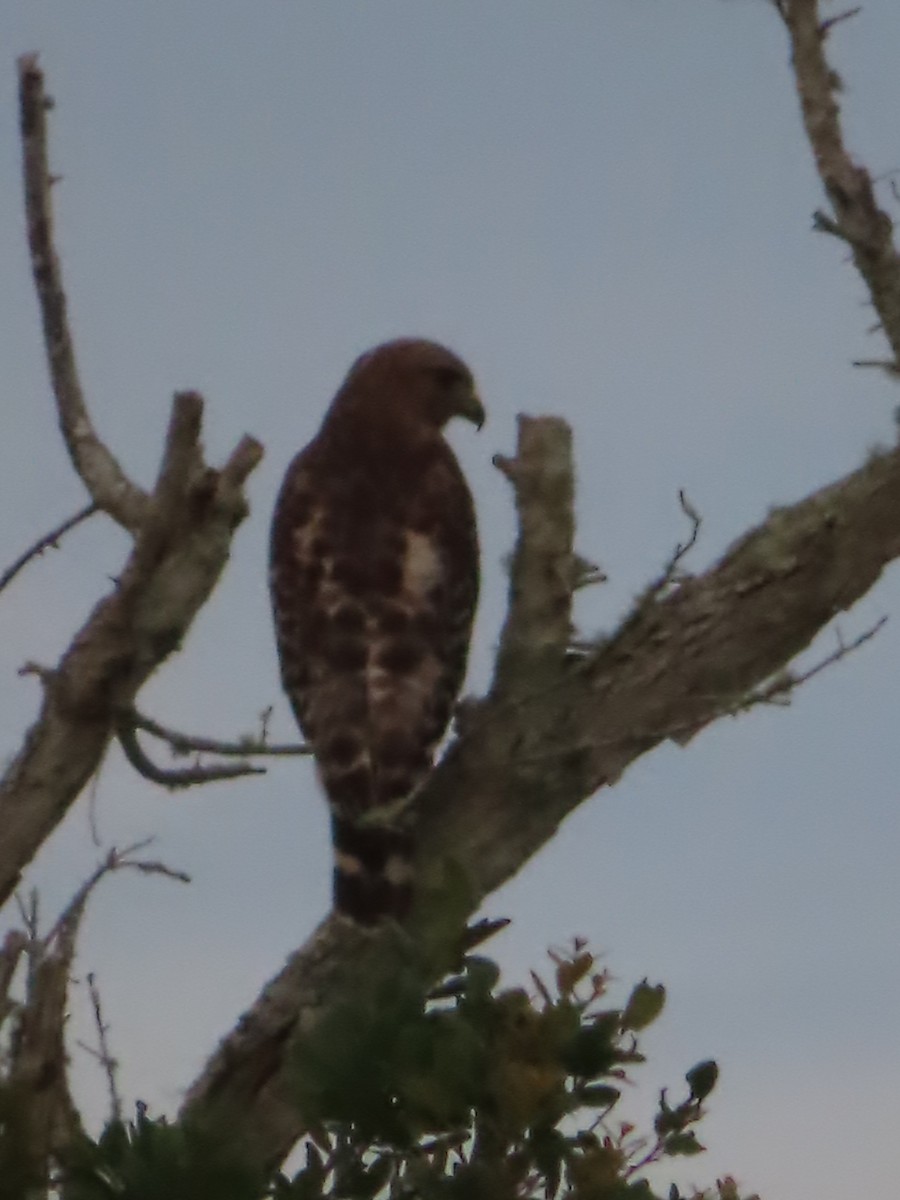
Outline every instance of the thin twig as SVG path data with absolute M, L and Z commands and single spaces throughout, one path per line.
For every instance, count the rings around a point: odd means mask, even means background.
M 123 1117 L 123 1107 L 117 1084 L 118 1061 L 110 1053 L 107 1037 L 108 1027 L 103 1020 L 100 993 L 93 973 L 88 973 L 86 979 L 90 996 L 98 1039 L 99 1051 L 93 1051 L 103 1067 L 107 1078 L 111 1117 L 114 1122 L 121 1124 Z
M 260 738 L 244 736 L 232 741 L 226 741 L 189 735 L 169 728 L 140 713 L 132 708 L 125 717 L 134 728 L 140 729 L 168 743 L 177 756 L 192 753 L 211 753 L 223 756 L 247 757 L 252 755 L 265 756 L 292 756 L 311 755 L 312 749 L 307 745 L 298 743 L 270 744 L 265 740 L 265 728 Z
M 227 766 L 196 767 L 185 769 L 166 769 L 158 767 L 145 753 L 139 743 L 133 725 L 123 719 L 117 723 L 116 732 L 119 742 L 128 761 L 142 776 L 153 782 L 172 789 L 183 788 L 250 775 L 266 773 L 264 768 L 244 763 Z
M 814 210 L 812 221 L 814 231 L 825 233 L 847 243 L 852 245 L 851 235 L 845 230 L 836 221 L 821 210 Z
M 71 529 L 98 511 L 97 503 L 91 503 L 40 539 L 25 551 L 13 563 L 0 577 L 0 591 L 4 590 L 13 579 L 32 559 L 41 555 L 49 548 L 57 548 L 60 538 Z
M 136 870 L 147 875 L 160 875 L 178 882 L 191 883 L 190 876 L 159 861 L 133 858 L 153 842 L 154 838 L 147 838 L 134 843 L 120 851 L 114 848 L 110 849 L 106 857 L 76 892 L 69 903 L 59 916 L 48 934 L 42 939 L 43 945 L 48 947 L 70 927 L 84 909 L 88 899 L 97 885 L 106 875 L 121 870 Z
M 677 544 L 654 590 L 653 595 L 663 590 L 667 585 L 675 580 L 680 565 L 683 559 L 696 544 L 702 523 L 702 517 L 689 500 L 684 489 L 679 489 L 678 495 L 679 503 L 682 511 L 691 523 L 691 530 L 687 540 Z
M 900 365 L 895 361 L 889 360 L 859 359 L 852 361 L 852 366 L 860 368 L 873 368 L 881 370 L 891 377 L 895 378 L 900 376 Z
M 792 693 L 828 667 L 835 664 L 845 657 L 854 652 L 878 634 L 888 620 L 888 616 L 882 616 L 876 623 L 849 643 L 844 643 L 840 631 L 836 630 L 838 645 L 834 651 L 803 673 L 794 675 L 790 670 L 779 674 L 770 683 L 750 694 L 740 705 L 738 711 L 768 703 L 785 704 Z
M 47 113 L 52 104 L 44 90 L 44 77 L 35 54 L 25 54 L 18 59 L 20 113 L 26 217 L 33 276 L 42 318 L 45 347 L 62 432 L 72 463 L 96 504 L 129 530 L 139 529 L 148 502 L 145 493 L 128 479 L 117 460 L 97 435 L 89 416 L 77 368 L 59 262 L 53 242 L 53 219 L 47 145 Z
M 38 915 L 39 897 L 36 888 L 29 892 L 27 905 L 20 892 L 16 891 L 14 898 L 23 924 L 30 940 L 37 941 L 39 920 Z
M 862 11 L 861 6 L 856 7 L 821 21 L 819 25 L 819 31 L 823 38 L 831 31 L 833 27 L 839 23 L 850 19 L 856 16 Z
M 649 606 L 666 595 L 672 585 L 685 578 L 679 568 L 683 560 L 697 542 L 702 522 L 702 517 L 689 500 L 684 489 L 679 489 L 678 496 L 680 508 L 691 523 L 690 533 L 686 541 L 676 543 L 671 555 L 659 576 L 647 585 L 635 604 L 631 614 L 627 617 L 623 628 L 642 619 Z M 596 653 L 603 648 L 599 643 L 573 640 L 570 648 L 578 654 Z

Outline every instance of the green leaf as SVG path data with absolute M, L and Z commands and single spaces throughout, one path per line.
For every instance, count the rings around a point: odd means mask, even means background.
M 717 1082 L 719 1072 L 717 1063 L 713 1060 L 706 1060 L 697 1064 L 687 1072 L 685 1078 L 689 1086 L 692 1098 L 697 1101 L 702 1101 L 711 1093 Z
M 676 1131 L 680 1131 L 690 1119 L 690 1114 L 686 1112 L 683 1105 L 673 1110 L 668 1104 L 666 1098 L 666 1088 L 660 1093 L 659 1110 L 654 1120 L 654 1128 L 659 1137 L 663 1137 Z
M 468 1125 L 470 1109 L 478 1105 L 483 1095 L 486 1067 L 485 1037 L 469 1022 L 466 1011 L 458 1009 L 428 1014 L 402 1031 L 398 1039 L 397 1055 L 396 1092 L 400 1108 L 406 1112 L 410 1125 L 420 1131 L 440 1132 Z
M 570 958 L 564 959 L 557 963 L 556 974 L 556 985 L 559 995 L 564 998 L 570 997 L 579 983 L 583 980 L 593 967 L 595 960 L 594 956 L 588 952 L 581 952 Z
M 527 1142 L 535 1165 L 546 1181 L 546 1194 L 553 1197 L 558 1191 L 562 1168 L 569 1151 L 569 1141 L 556 1129 L 544 1127 L 533 1131 Z
M 264 1193 L 265 1183 L 263 1176 L 242 1164 L 231 1146 L 211 1135 L 180 1123 L 148 1119 L 144 1113 L 139 1113 L 137 1120 L 126 1125 L 109 1125 L 97 1144 L 85 1137 L 73 1143 L 60 1157 L 61 1195 L 67 1200 L 234 1200 L 257 1200 Z
M 619 1013 L 607 1013 L 580 1028 L 560 1055 L 562 1062 L 570 1074 L 585 1079 L 591 1079 L 609 1072 L 618 1057 L 615 1041 L 619 1030 Z
M 390 1174 L 392 1165 L 389 1158 L 379 1157 L 371 1164 L 364 1163 L 358 1157 L 344 1163 L 337 1174 L 333 1195 L 361 1200 L 369 1200 L 382 1190 Z
M 577 1097 L 582 1105 L 600 1109 L 607 1109 L 616 1104 L 620 1097 L 620 1092 L 617 1088 L 603 1084 L 588 1084 L 578 1090 Z
M 672 1156 L 692 1156 L 703 1152 L 705 1148 L 697 1139 L 693 1131 L 675 1132 L 665 1139 L 663 1148 L 666 1154 Z
M 109 1122 L 102 1132 L 97 1145 L 97 1149 L 108 1163 L 121 1162 L 128 1150 L 129 1140 L 128 1130 L 124 1122 L 115 1120 Z
M 626 1030 L 638 1031 L 650 1025 L 660 1015 L 665 1003 L 666 994 L 664 984 L 651 985 L 645 979 L 633 989 L 621 1018 L 621 1029 Z
M 329 1012 L 311 1036 L 297 1039 L 292 1046 L 290 1063 L 295 1099 L 305 1118 L 312 1124 L 333 1121 L 356 1124 L 366 1135 L 392 1141 L 404 1140 L 406 1127 L 394 1101 L 399 1071 L 398 1042 L 420 1034 L 423 1022 L 424 992 L 414 973 L 398 972 L 391 987 L 386 984 L 374 995 L 360 999 L 355 995 Z
M 501 972 L 499 966 L 491 959 L 483 956 L 469 955 L 465 961 L 465 967 L 467 983 L 466 991 L 470 994 L 488 995 L 492 992 L 499 980 Z

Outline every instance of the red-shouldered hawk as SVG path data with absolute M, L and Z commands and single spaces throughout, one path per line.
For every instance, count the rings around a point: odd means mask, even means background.
M 434 748 L 444 733 L 463 679 L 478 588 L 478 541 L 472 497 L 456 459 L 441 431 L 450 418 L 461 415 L 481 427 L 485 415 L 469 369 L 454 353 L 434 342 L 404 338 L 376 347 L 356 360 L 327 412 L 317 436 L 290 464 L 276 505 L 271 536 L 271 585 L 282 680 L 302 732 L 312 747 L 331 811 L 334 848 L 334 902 L 336 910 L 364 924 L 407 913 L 411 895 L 411 799 L 431 768 Z

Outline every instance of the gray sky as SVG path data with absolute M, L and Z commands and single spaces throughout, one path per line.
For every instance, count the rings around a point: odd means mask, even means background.
M 883 354 L 862 289 L 837 242 L 809 232 L 821 196 L 801 134 L 782 27 L 764 0 L 458 0 L 440 5 L 419 0 L 117 3 L 7 0 L 0 11 L 0 264 L 0 349 L 6 393 L 0 468 L 0 564 L 85 502 L 57 435 L 26 258 L 18 173 L 14 55 L 39 49 L 57 105 L 51 127 L 60 244 L 84 382 L 99 431 L 140 481 L 152 480 L 173 389 L 198 386 L 207 396 L 206 445 L 214 462 L 247 430 L 268 446 L 227 574 L 184 650 L 143 692 L 144 710 L 190 731 L 237 736 L 272 702 L 276 735 L 291 737 L 291 716 L 278 688 L 265 581 L 266 525 L 285 463 L 309 437 L 353 356 L 386 337 L 416 332 L 448 342 L 473 365 L 489 410 L 486 430 L 450 433 L 477 494 L 485 580 L 468 689 L 485 684 L 506 598 L 503 562 L 514 533 L 508 488 L 489 460 L 513 447 L 515 413 L 559 412 L 577 432 L 579 551 L 602 562 L 611 582 L 579 599 L 583 631 L 608 631 L 686 531 L 676 494 L 683 487 L 705 520 L 693 567 L 703 568 L 774 504 L 789 502 L 857 466 L 872 445 L 891 441 L 897 392 L 880 373 L 853 371 L 851 359 Z M 629 1109 L 650 1112 L 656 1090 L 703 1057 L 716 1056 L 723 1073 L 702 1138 L 711 1149 L 677 1174 L 699 1184 L 729 1171 L 770 1200 L 831 1200 L 883 1190 L 893 1178 L 900 1073 L 896 741 L 900 590 L 895 570 L 840 625 L 848 639 L 890 612 L 878 641 L 814 681 L 787 709 L 763 709 L 707 730 L 686 749 L 664 746 L 587 804 L 485 910 L 515 920 L 494 948 L 514 984 L 574 933 L 587 936 L 625 988 L 645 975 L 668 984 L 670 1001 Z M 126 1095 L 171 1112 L 212 1046 L 325 911 L 331 881 L 326 816 L 308 764 L 280 762 L 265 777 L 171 797 L 137 778 L 111 752 L 95 796 L 96 819 L 107 846 L 156 833 L 161 857 L 194 875 L 192 887 L 120 876 L 94 897 L 78 964 L 99 976 Z M 99 519 L 29 570 L 0 600 L 0 711 L 10 753 L 36 710 L 36 682 L 15 676 L 24 659 L 52 663 L 121 564 L 125 538 Z M 853 148 L 877 175 L 896 167 L 900 9 L 892 0 L 869 0 L 862 16 L 835 31 L 831 48 L 846 79 L 845 116 Z M 50 918 L 96 862 L 83 800 L 30 871 Z M 96 1118 L 104 1111 L 102 1074 L 75 1049 L 78 1095 Z M 832 630 L 811 651 L 810 663 L 834 648 Z M 78 995 L 72 1027 L 89 1037 Z

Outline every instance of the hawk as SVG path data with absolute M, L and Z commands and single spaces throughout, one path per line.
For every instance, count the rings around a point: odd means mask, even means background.
M 481 427 L 485 416 L 470 370 L 451 350 L 431 341 L 404 338 L 383 344 L 362 355 L 352 366 L 315 437 L 290 463 L 276 504 L 271 533 L 270 579 L 282 682 L 302 732 L 312 748 L 331 812 L 334 853 L 334 909 L 364 925 L 404 916 L 410 905 L 412 836 L 410 802 L 431 769 L 434 749 L 446 730 L 464 676 L 479 580 L 477 531 L 472 497 L 457 460 L 441 432 L 452 417 L 461 416 Z

